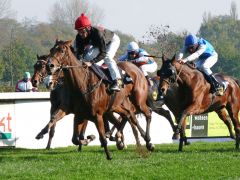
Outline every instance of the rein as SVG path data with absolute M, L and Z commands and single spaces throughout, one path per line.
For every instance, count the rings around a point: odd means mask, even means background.
M 61 58 L 60 60 L 54 56 L 52 57 L 55 59 L 56 59 L 59 65 L 60 66 L 55 69 L 59 69 L 59 73 L 58 73 L 56 82 L 58 83 L 58 81 L 61 71 L 63 71 L 65 69 L 75 68 L 84 67 L 81 65 L 62 65 L 61 62 L 64 58 L 69 58 L 69 54 L 65 52 L 65 53 Z M 86 89 L 88 90 L 82 90 L 82 94 L 85 95 L 87 95 L 93 93 L 101 84 L 103 80 L 103 78 L 101 78 L 100 81 L 99 81 L 95 84 L 89 88 Z M 84 82 L 85 80 L 88 75 L 87 71 L 86 69 L 85 77 L 84 78 Z
M 183 67 L 183 66 L 182 64 L 178 74 L 177 75 L 176 82 L 179 78 L 180 80 L 180 75 L 182 71 Z

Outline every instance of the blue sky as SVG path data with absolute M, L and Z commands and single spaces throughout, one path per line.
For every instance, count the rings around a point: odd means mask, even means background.
M 170 25 L 170 30 L 177 33 L 186 30 L 192 33 L 196 33 L 201 25 L 202 19 L 204 12 L 209 12 L 213 15 L 222 15 L 229 14 L 232 0 L 161 0 L 89 0 L 89 2 L 98 6 L 104 11 L 105 17 L 102 24 L 107 28 L 114 30 L 119 30 L 127 34 L 131 34 L 139 40 L 149 28 L 153 24 L 158 26 L 163 25 Z M 48 15 L 50 7 L 58 0 L 12 0 L 12 7 L 17 13 L 18 20 L 21 20 L 25 17 L 30 18 L 34 18 L 39 21 L 48 21 Z M 240 16 L 240 0 L 234 0 L 237 4 L 238 15 Z

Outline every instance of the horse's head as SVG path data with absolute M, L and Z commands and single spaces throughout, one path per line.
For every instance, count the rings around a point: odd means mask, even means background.
M 159 84 L 159 88 L 164 96 L 165 94 L 166 96 L 167 89 L 169 88 L 170 84 L 175 83 L 177 79 L 177 73 L 176 69 L 173 64 L 176 62 L 175 57 L 175 56 L 171 59 L 167 59 L 164 55 L 162 58 L 162 64 L 161 68 L 157 73 L 160 78 Z
M 56 73 L 58 71 L 63 69 L 61 68 L 67 65 L 66 57 L 70 54 L 68 54 L 68 49 L 69 49 L 71 45 L 71 41 L 65 41 L 67 42 L 61 41 L 56 40 L 56 42 L 53 48 L 50 49 L 50 55 L 47 62 L 47 72 L 52 75 Z
M 37 61 L 34 65 L 33 68 L 34 66 L 34 73 L 31 80 L 34 87 L 38 87 L 40 83 L 42 83 L 46 77 L 47 75 L 46 67 L 48 55 L 44 55 L 40 56 L 37 55 Z
M 53 48 L 50 49 L 50 54 L 47 61 L 46 69 L 49 76 L 48 77 L 45 84 L 46 84 L 47 88 L 52 89 L 58 84 L 60 79 L 62 80 L 63 76 L 63 70 L 67 70 L 69 65 L 70 65 L 69 59 L 73 54 L 72 41 L 62 41 L 56 40 L 56 42 Z

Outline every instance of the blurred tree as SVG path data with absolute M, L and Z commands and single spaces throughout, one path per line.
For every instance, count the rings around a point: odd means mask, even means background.
M 236 2 L 232 1 L 231 3 L 230 16 L 231 16 L 233 20 L 237 20 L 238 19 L 237 8 Z
M 11 0 L 1 0 L 0 3 L 0 19 L 3 18 L 8 18 L 12 16 L 13 16 L 13 11 L 11 9 Z
M 61 28 L 62 25 L 67 25 L 71 27 L 74 27 L 75 19 L 81 15 L 81 13 L 85 13 L 90 18 L 93 25 L 96 25 L 101 22 L 104 16 L 103 10 L 101 10 L 98 6 L 92 5 L 86 0 L 60 0 L 54 4 L 50 12 L 50 22 L 60 28 Z
M 14 85 L 18 80 L 22 78 L 24 72 L 27 71 L 33 73 L 33 65 L 35 61 L 36 57 L 35 53 L 34 53 L 21 42 L 20 42 L 16 40 L 13 43 L 8 46 L 7 46 L 3 49 L 2 54 L 3 66 L 4 68 L 0 74 L 2 74 L 2 78 L 4 78 L 0 81 L 9 82 L 10 82 L 10 84 Z M 13 84 L 12 83 L 13 80 Z

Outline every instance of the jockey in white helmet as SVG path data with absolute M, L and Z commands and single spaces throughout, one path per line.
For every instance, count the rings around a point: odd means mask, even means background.
M 148 73 L 152 73 L 156 71 L 157 69 L 157 64 L 154 60 L 153 58 L 147 56 L 150 55 L 143 49 L 139 48 L 139 45 L 135 42 L 133 41 L 128 44 L 126 53 L 124 55 L 120 56 L 119 61 L 127 61 L 131 62 L 137 66 L 141 69 L 149 83 L 149 78 Z

